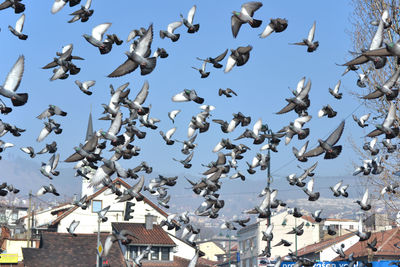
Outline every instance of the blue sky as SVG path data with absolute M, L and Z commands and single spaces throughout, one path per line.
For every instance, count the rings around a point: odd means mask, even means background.
M 19 40 L 8 31 L 7 26 L 14 25 L 19 16 L 9 9 L 0 12 L 1 43 L 0 58 L 1 83 L 20 54 L 25 55 L 25 71 L 18 93 L 29 92 L 29 102 L 24 106 L 15 108 L 11 114 L 0 117 L 3 121 L 28 129 L 19 139 L 8 134 L 1 139 L 17 144 L 7 153 L 27 158 L 18 148 L 31 145 L 37 150 L 54 140 L 58 142 L 62 160 L 74 152 L 73 147 L 84 141 L 89 110 L 93 111 L 94 129 L 108 129 L 110 123 L 97 120 L 103 111 L 101 104 L 110 102 L 109 84 L 113 84 L 115 88 L 126 82 L 130 83 L 131 95 L 133 99 L 145 80 L 149 80 L 150 92 L 146 104 L 153 104 L 150 116 L 161 119 L 158 130 L 142 129 L 148 132 L 146 139 L 134 141 L 142 150 L 139 157 L 121 163 L 125 168 L 133 168 L 145 159 L 160 174 L 189 173 L 194 176 L 205 170 L 200 164 L 215 160 L 217 156 L 210 151 L 222 137 L 233 139 L 241 134 L 245 128 L 238 127 L 233 133 L 223 135 L 218 124 L 212 123 L 208 132 L 199 135 L 192 168 L 188 171 L 176 162 L 172 161 L 172 157 L 183 159 L 180 144 L 167 147 L 158 132 L 168 130 L 174 126 L 167 116 L 167 112 L 177 108 L 183 110 L 176 119 L 177 132 L 174 137 L 179 140 L 186 139 L 187 129 L 190 118 L 200 111 L 198 103 L 172 103 L 171 97 L 185 88 L 197 90 L 198 95 L 205 98 L 205 103 L 216 106 L 210 119 L 223 119 L 229 121 L 233 114 L 239 111 L 252 118 L 251 127 L 259 117 L 276 132 L 298 116 L 293 112 L 281 115 L 274 114 L 286 104 L 285 98 L 292 96 L 287 87 L 294 88 L 303 75 L 312 80 L 310 114 L 314 118 L 305 126 L 311 129 L 309 149 L 316 145 L 316 139 L 325 137 L 338 126 L 341 120 L 348 117 L 361 103 L 348 93 L 352 90 L 364 90 L 356 87 L 357 76 L 354 72 L 341 77 L 344 68 L 336 65 L 348 59 L 348 50 L 353 50 L 349 33 L 352 29 L 350 19 L 352 8 L 348 1 L 267 1 L 255 14 L 255 18 L 263 20 L 261 27 L 255 30 L 244 24 L 235 40 L 231 35 L 230 20 L 232 10 L 239 10 L 244 1 L 111 1 L 93 0 L 94 13 L 87 23 L 76 22 L 69 25 L 70 13 L 80 8 L 67 6 L 54 16 L 50 12 L 52 1 L 26 2 L 24 34 L 30 35 L 26 41 Z M 126 39 L 130 30 L 142 27 L 147 28 L 150 23 L 154 24 L 153 52 L 157 47 L 165 48 L 169 54 L 169 58 L 157 60 L 157 68 L 150 74 L 142 77 L 138 71 L 119 78 L 106 78 L 108 74 L 126 59 L 124 52 L 128 50 Z M 344 146 L 342 154 L 336 159 L 327 161 L 319 157 L 318 176 L 350 176 L 353 169 L 351 162 L 360 160 L 347 141 L 350 136 L 360 145 L 371 128 L 363 130 L 349 116 L 340 144 Z M 229 73 L 207 66 L 210 76 L 204 80 L 192 67 L 202 65 L 195 57 L 216 56 L 228 48 L 249 45 L 253 46 L 249 62 L 241 67 L 236 67 Z M 82 72 L 65 80 L 48 81 L 53 72 L 41 68 L 52 60 L 56 52 L 69 43 L 75 44 L 73 54 L 83 57 L 85 61 L 74 61 Z M 81 36 L 86 33 L 90 34 L 93 27 L 106 22 L 113 23 L 107 33 L 115 33 L 125 42 L 120 46 L 114 46 L 109 54 L 102 55 Z M 179 20 L 179 13 L 186 15 L 194 3 L 198 6 L 194 21 L 200 24 L 200 30 L 194 34 L 188 34 L 183 26 L 175 31 L 181 34 L 180 40 L 173 44 L 169 39 L 160 40 L 159 31 L 166 29 L 169 23 Z M 55 117 L 56 121 L 62 124 L 63 133 L 57 136 L 52 133 L 40 144 L 35 141 L 44 123 L 34 118 L 53 103 L 69 113 L 67 117 Z M 292 146 L 300 147 L 304 143 L 295 138 L 286 147 L 283 141 L 278 149 L 280 153 L 273 153 L 272 170 L 277 177 L 300 171 L 292 153 Z M 288 18 L 289 25 L 286 31 L 262 39 L 258 37 L 271 18 Z M 315 39 L 321 44 L 315 53 L 307 53 L 305 47 L 292 46 L 287 43 L 302 41 L 315 20 L 317 22 Z M 77 80 L 96 80 L 92 96 L 84 95 L 73 82 Z M 317 117 L 318 109 L 329 103 L 339 114 L 333 119 Z M 328 92 L 328 88 L 334 86 L 340 78 L 342 82 L 343 100 L 336 100 Z M 239 96 L 228 99 L 217 95 L 218 89 L 228 87 L 236 91 Z M 251 145 L 252 150 L 247 152 L 239 167 L 245 173 L 245 160 L 250 161 L 261 146 Z M 33 159 L 39 171 L 41 161 L 46 161 L 51 157 L 47 154 Z M 266 173 L 258 170 L 250 179 L 265 179 Z M 360 107 L 356 112 L 357 117 L 364 114 L 364 108 Z M 62 168 L 73 167 L 73 164 L 61 163 Z M 317 159 L 312 159 L 302 167 L 310 166 Z M 252 144 L 249 139 L 241 141 L 248 145 Z

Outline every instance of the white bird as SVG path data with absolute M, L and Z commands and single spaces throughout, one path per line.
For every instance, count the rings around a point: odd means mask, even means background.
M 50 179 L 54 179 L 53 178 L 51 175 L 57 176 L 59 175 L 59 171 L 55 171 L 59 161 L 60 154 L 53 154 L 53 156 L 49 159 L 48 163 L 43 163 L 42 161 L 42 167 L 41 165 L 40 171 L 42 174 Z
M 172 135 L 174 134 L 177 128 L 175 127 L 169 130 L 164 134 L 164 132 L 162 131 L 160 131 L 160 134 L 166 142 L 167 145 L 173 145 L 175 141 L 173 140 L 171 140 Z
M 330 87 L 329 89 L 329 93 L 337 99 L 341 99 L 342 97 L 342 93 L 339 93 L 339 89 L 341 84 L 341 80 L 339 80 L 335 86 L 333 90 Z
M 80 222 L 81 221 L 77 221 L 73 220 L 70 225 L 70 226 L 66 228 L 69 233 L 74 236 L 76 236 L 76 234 L 74 234 L 74 233 Z

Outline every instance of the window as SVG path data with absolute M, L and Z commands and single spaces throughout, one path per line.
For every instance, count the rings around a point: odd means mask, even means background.
M 92 212 L 94 213 L 100 211 L 102 208 L 102 200 L 92 200 Z
M 353 227 L 355 226 L 351 225 L 349 226 L 350 230 L 353 230 L 355 228 Z
M 170 248 L 166 247 L 161 247 L 161 260 L 164 260 L 169 261 L 169 252 Z
M 134 259 L 138 254 L 138 247 L 136 246 L 129 246 L 129 253 L 128 251 L 129 255 L 129 259 Z
M 160 251 L 159 247 L 153 247 L 151 248 L 150 259 L 153 260 L 159 260 L 159 249 Z

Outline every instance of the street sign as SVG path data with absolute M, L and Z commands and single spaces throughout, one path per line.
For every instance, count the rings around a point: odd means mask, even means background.
M 103 251 L 103 248 L 101 243 L 100 243 L 97 249 L 98 255 L 101 256 Z
M 236 252 L 236 257 L 238 264 L 240 261 L 240 252 Z
M 18 254 L 0 254 L 1 258 L 0 256 L 0 263 L 18 263 Z

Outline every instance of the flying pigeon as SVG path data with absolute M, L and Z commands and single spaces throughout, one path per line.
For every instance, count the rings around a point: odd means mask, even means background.
M 355 203 L 359 204 L 362 210 L 367 211 L 371 209 L 371 205 L 370 205 L 368 189 L 367 188 L 363 196 L 361 201 L 359 200 L 355 201 Z
M 210 72 L 207 72 L 205 71 L 206 67 L 207 61 L 204 61 L 201 68 L 200 69 L 195 67 L 191 67 L 194 69 L 198 71 L 199 71 L 200 75 L 201 73 L 201 78 L 207 78 L 209 76 Z
M 184 89 L 181 93 L 179 93 L 172 97 L 172 101 L 177 102 L 184 102 L 193 101 L 199 104 L 201 104 L 204 102 L 204 98 L 199 97 L 196 92 L 195 90 Z
M 198 60 L 208 62 L 206 63 L 214 64 L 212 65 L 216 68 L 221 68 L 223 67 L 219 62 L 223 60 L 225 57 L 228 51 L 228 49 L 226 49 L 223 53 L 214 58 L 210 57 L 206 58 L 207 59 L 202 59 L 198 57 L 197 58 Z
M 47 193 L 51 193 L 55 195 L 55 196 L 59 196 L 59 194 L 56 189 L 51 183 L 49 186 L 42 186 L 38 191 L 36 195 L 36 196 L 40 196 L 45 194 Z
M 24 93 L 18 94 L 16 92 L 21 82 L 24 70 L 24 55 L 20 55 L 16 62 L 8 74 L 6 79 L 3 85 L 0 85 L 0 95 L 11 99 L 13 106 L 22 106 L 27 102 L 28 98 L 28 94 Z M 7 0 L 5 3 L 11 1 Z M 1 10 L 1 4 L 0 7 Z
M 370 113 L 367 114 L 366 114 L 362 116 L 358 119 L 354 114 L 352 116 L 354 121 L 357 122 L 358 125 L 362 128 L 366 127 L 367 126 L 369 125 L 365 123 L 369 118 L 370 117 Z
M 172 42 L 175 42 L 179 40 L 180 36 L 180 34 L 175 34 L 174 31 L 183 24 L 182 21 L 178 21 L 180 22 L 176 22 L 170 23 L 167 27 L 167 31 L 161 30 L 160 31 L 160 35 L 161 39 L 164 39 L 165 37 L 170 38 Z
M 311 88 L 311 80 L 309 80 L 305 86 L 306 87 L 301 87 L 300 86 L 301 90 L 299 93 L 297 89 L 297 91 L 294 97 L 285 99 L 288 103 L 286 106 L 276 113 L 277 114 L 283 114 L 288 112 L 292 110 L 294 110 L 298 113 L 299 113 L 304 110 L 308 110 L 307 109 L 310 105 L 310 101 L 308 97 L 309 92 Z M 300 85 L 301 86 L 301 80 L 300 82 L 299 81 Z M 299 89 L 299 84 L 298 87 Z
M 274 247 L 282 245 L 288 247 L 292 245 L 292 242 L 286 241 L 288 240 L 281 239 L 281 241 L 274 245 Z
M 375 138 L 373 138 L 368 144 L 368 142 L 363 145 L 363 149 L 370 152 L 371 156 L 374 156 L 378 154 L 379 153 L 379 149 L 376 145 L 376 144 L 378 140 L 376 136 Z
M 389 153 L 393 153 L 397 148 L 397 145 L 396 144 L 392 144 L 391 141 L 391 139 L 384 139 L 383 141 L 382 139 L 382 144 L 387 148 L 387 152 Z
M 396 89 L 391 89 L 397 85 L 397 82 L 400 76 L 400 68 L 397 68 L 397 69 L 393 75 L 381 86 L 380 85 L 376 86 L 375 87 L 375 91 L 374 91 L 367 95 L 361 98 L 366 99 L 375 99 L 380 97 L 385 96 L 387 101 L 390 101 L 394 99 L 398 96 L 400 90 Z
M 260 35 L 260 38 L 265 38 L 274 32 L 278 33 L 282 32 L 286 29 L 288 25 L 288 21 L 285 19 L 279 18 L 275 18 L 277 19 L 271 19 L 270 22 L 264 30 Z
M 164 135 L 164 132 L 162 131 L 160 131 L 160 135 L 162 136 L 165 141 L 167 145 L 173 145 L 175 141 L 173 140 L 171 140 L 172 135 L 175 133 L 176 129 L 176 127 L 169 129 Z
M 62 128 L 60 128 L 61 125 L 57 123 L 53 120 L 52 119 L 48 119 L 48 122 L 44 122 L 45 127 L 42 129 L 37 139 L 38 142 L 40 142 L 44 140 L 53 130 L 55 134 L 61 134 L 62 132 Z
M 110 74 L 109 73 L 108 77 L 119 77 L 125 75 L 134 71 L 139 65 L 141 69 L 141 75 L 146 75 L 152 72 L 156 65 L 156 57 L 149 57 L 151 52 L 151 46 L 153 39 L 153 24 L 151 24 L 144 35 L 138 40 L 137 44 L 132 44 L 130 47 L 130 51 L 125 53 L 127 55 L 128 59 Z
M 173 159 L 173 160 L 181 163 L 184 167 L 185 168 L 191 168 L 192 164 L 188 163 L 192 160 L 194 153 L 193 151 L 190 155 L 183 160 L 178 160 L 174 158 Z
M 48 163 L 43 163 L 42 161 L 42 167 L 41 165 L 40 171 L 42 174 L 50 179 L 52 179 L 54 178 L 50 175 L 58 176 L 60 172 L 55 170 L 58 164 L 60 154 L 53 154 L 53 156 L 49 159 Z
M 341 80 L 339 80 L 335 86 L 334 89 L 329 88 L 329 93 L 337 99 L 341 99 L 342 97 L 342 93 L 339 93 L 339 89 L 341 84 Z
M 78 10 L 70 14 L 70 15 L 74 16 L 68 22 L 68 23 L 72 23 L 76 21 L 81 20 L 82 24 L 83 22 L 87 22 L 89 18 L 93 15 L 94 11 L 93 9 L 90 9 L 92 0 L 87 0 L 84 6 L 80 6 L 82 7 Z
M 232 97 L 232 94 L 236 96 L 237 96 L 236 92 L 229 88 L 225 89 L 220 88 L 218 92 L 219 97 L 220 96 L 224 95 L 228 98 Z
M 80 0 L 55 0 L 51 9 L 51 13 L 54 14 L 58 12 L 69 2 L 69 6 L 72 7 L 80 3 L 82 1 Z
M 140 193 L 140 192 L 143 188 L 144 184 L 144 176 L 142 176 L 138 182 L 139 183 L 137 183 L 129 189 L 124 191 L 122 195 L 117 198 L 118 200 L 118 202 L 122 202 L 131 200 L 135 197 L 136 201 L 140 201 L 144 199 L 144 198 Z
M 19 149 L 22 149 L 20 150 L 27 154 L 32 158 L 34 158 L 36 155 L 33 148 L 30 146 L 26 147 L 22 147 Z
M 343 250 L 345 246 L 343 243 L 339 246 L 341 247 L 332 247 L 332 250 L 337 254 L 341 257 L 339 258 L 344 258 L 342 259 L 346 258 L 346 256 Z
M 174 121 L 175 117 L 182 111 L 179 109 L 177 110 L 173 110 L 169 112 L 168 111 L 168 116 L 174 124 Z
M 342 150 L 342 146 L 341 145 L 337 146 L 334 146 L 339 140 L 343 132 L 345 121 L 342 121 L 341 123 L 335 131 L 331 133 L 331 135 L 325 140 L 318 139 L 319 144 L 320 145 L 315 148 L 309 151 L 304 154 L 305 157 L 311 157 L 318 156 L 325 152 L 324 160 L 325 159 L 332 159 L 336 158 L 340 154 Z
M 262 235 L 262 240 L 265 241 L 271 241 L 273 238 L 273 231 L 272 233 L 274 226 L 275 225 L 271 224 L 267 227 L 266 231 L 262 231 L 263 237 Z
M 368 76 L 371 70 L 370 69 L 366 69 L 368 70 L 364 73 L 362 73 L 358 74 L 358 78 L 356 84 L 361 88 L 365 88 L 366 86 L 366 82 L 365 84 L 366 80 L 367 82 Z
M 193 24 L 193 20 L 196 10 L 196 5 L 195 5 L 189 10 L 186 20 L 182 14 L 180 14 L 180 16 L 184 25 L 188 28 L 187 32 L 190 33 L 194 33 L 198 31 L 200 25 L 198 24 Z
M 317 222 L 321 222 L 322 220 L 322 218 L 320 216 L 322 212 L 322 210 L 316 210 L 315 212 L 311 214 L 312 218 Z
M 231 48 L 231 54 L 228 58 L 226 66 L 224 72 L 227 73 L 231 71 L 234 66 L 241 66 L 247 63 L 249 59 L 250 55 L 250 51 L 251 51 L 253 46 L 249 45 L 245 47 L 239 47 L 235 50 Z
M 253 18 L 254 12 L 256 11 L 264 5 L 260 2 L 248 2 L 244 4 L 243 4 L 240 12 L 234 11 L 232 12 L 233 14 L 231 18 L 231 25 L 233 37 L 236 38 L 242 24 L 247 23 L 253 28 L 258 28 L 262 24 L 262 20 L 258 20 Z
M 25 40 L 29 37 L 28 36 L 22 33 L 23 28 L 25 19 L 25 14 L 22 14 L 20 18 L 18 19 L 16 23 L 15 28 L 9 25 L 8 28 L 11 32 L 12 34 L 16 36 L 21 40 Z
M 66 114 L 68 113 L 62 110 L 58 107 L 50 104 L 49 106 L 50 107 L 45 110 L 39 115 L 35 118 L 41 119 L 48 118 L 55 115 L 64 116 L 68 115 Z
M 303 189 L 304 192 L 309 196 L 308 200 L 311 201 L 315 201 L 319 199 L 320 193 L 319 192 L 315 192 L 313 191 L 314 185 L 314 178 L 311 178 L 307 185 L 306 189 Z
M 92 31 L 91 35 L 85 34 L 83 36 L 88 42 L 99 49 L 101 55 L 102 54 L 106 54 L 110 52 L 114 43 L 118 45 L 122 44 L 122 40 L 119 39 L 115 34 L 111 35 L 107 35 L 107 38 L 103 41 L 102 42 L 104 33 L 108 30 L 108 29 L 111 25 L 111 23 L 104 23 L 98 25 L 92 29 Z
M 333 109 L 329 104 L 325 106 L 323 106 L 323 107 L 318 113 L 318 117 L 328 116 L 326 117 L 331 118 L 332 118 L 336 116 L 337 114 L 337 112 L 333 110 Z
M 292 228 L 292 230 L 285 234 L 294 234 L 298 236 L 301 236 L 304 232 L 303 228 L 304 226 L 304 222 L 301 223 L 301 224 L 297 226 Z
M 70 225 L 70 226 L 66 228 L 69 233 L 74 236 L 76 236 L 76 234 L 74 234 L 74 233 L 80 222 L 81 221 L 77 221 L 73 220 Z
M 306 162 L 308 161 L 307 157 L 304 157 L 304 155 L 306 152 L 308 145 L 309 141 L 307 141 L 300 149 L 299 151 L 297 148 L 293 147 L 292 149 L 293 153 L 297 159 L 301 162 Z
M 116 241 L 123 241 L 125 245 L 126 245 L 132 241 L 129 238 L 128 240 L 128 236 L 138 239 L 138 238 L 135 234 L 128 230 L 125 230 L 125 229 L 118 232 L 114 230 L 113 230 L 112 234 L 108 235 L 105 241 L 104 248 L 104 256 L 107 257 L 112 246 Z
M 303 39 L 303 41 L 301 42 L 296 43 L 292 43 L 292 45 L 302 45 L 307 46 L 307 52 L 313 52 L 318 48 L 319 44 L 319 42 L 317 41 L 313 41 L 314 39 L 316 24 L 315 20 L 314 23 L 309 32 L 307 39 Z
M 57 144 L 54 140 L 51 144 L 46 144 L 45 147 L 38 152 L 36 153 L 39 154 L 50 153 L 52 154 L 56 152 L 57 150 Z
M 25 9 L 25 5 L 21 3 L 20 4 L 21 0 L 3 0 L 5 1 L 0 4 L 0 10 L 2 10 L 10 7 L 14 9 L 14 13 L 17 14 L 22 13 Z
M 89 90 L 90 87 L 94 86 L 96 82 L 94 80 L 90 80 L 82 82 L 81 82 L 78 80 L 76 80 L 75 83 L 79 88 L 81 91 L 87 95 L 92 95 L 92 92 L 90 91 Z
M 396 119 L 396 105 L 392 102 L 391 102 L 385 119 L 382 124 L 379 124 L 375 125 L 376 129 L 371 132 L 366 136 L 371 137 L 375 137 L 384 134 L 386 135 L 386 139 L 391 139 L 396 137 L 399 133 L 399 128 L 397 127 L 391 128 L 394 123 Z

